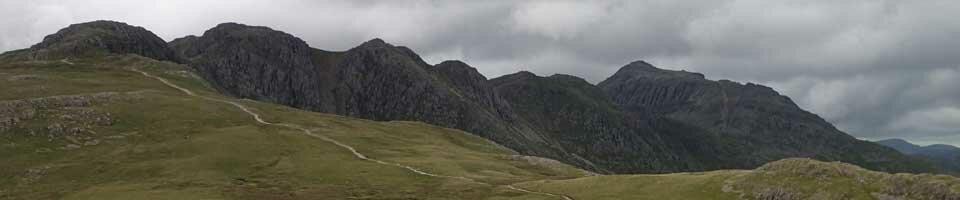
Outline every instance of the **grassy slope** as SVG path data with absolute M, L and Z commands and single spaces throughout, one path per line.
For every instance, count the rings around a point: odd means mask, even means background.
M 849 199 L 873 199 L 926 200 L 930 199 L 951 200 L 960 199 L 960 179 L 952 176 L 923 174 L 893 174 L 871 171 L 853 165 L 836 162 L 823 162 L 807 159 L 785 159 L 769 163 L 754 170 L 725 170 L 697 173 L 685 173 L 654 175 L 625 175 L 590 177 L 574 179 L 536 181 L 518 184 L 523 187 L 548 192 L 563 192 L 578 199 L 654 199 L 673 200 L 696 199 L 742 199 L 787 200 L 811 199 L 818 200 Z
M 686 173 L 655 175 L 621 175 L 599 176 L 567 180 L 551 180 L 530 182 L 519 184 L 519 186 L 549 192 L 563 192 L 578 199 L 604 200 L 631 199 L 672 200 L 707 199 L 719 200 L 728 199 L 737 199 L 737 193 L 723 192 L 722 188 L 726 179 L 747 172 L 745 171 L 714 171 L 702 173 Z
M 225 199 L 556 199 L 560 198 L 508 190 L 505 185 L 509 184 L 533 190 L 569 195 L 578 199 L 733 199 L 774 194 L 807 198 L 819 197 L 828 199 L 845 198 L 870 199 L 878 192 L 907 196 L 903 191 L 919 191 L 948 199 L 954 195 L 960 181 L 953 177 L 879 173 L 839 164 L 791 160 L 773 163 L 759 169 L 652 175 L 589 176 L 567 165 L 536 159 L 517 159 L 511 151 L 464 132 L 413 122 L 378 122 L 303 111 L 276 105 L 224 97 L 207 88 L 201 80 L 183 75 L 186 67 L 129 56 L 110 56 L 73 60 L 75 66 L 60 62 L 0 63 L 0 102 L 20 99 L 113 92 L 120 97 L 102 101 L 88 106 L 99 112 L 108 113 L 114 120 L 110 126 L 93 126 L 91 135 L 100 143 L 75 149 L 64 149 L 74 143 L 60 136 L 50 137 L 45 127 L 53 123 L 67 123 L 71 119 L 62 117 L 76 108 L 52 107 L 38 110 L 36 117 L 21 121 L 20 127 L 0 132 L 0 199 Z M 402 168 L 357 159 L 346 149 L 288 128 L 258 124 L 249 115 L 230 105 L 192 97 L 135 72 L 124 70 L 123 66 L 137 66 L 154 75 L 163 77 L 204 96 L 240 102 L 254 109 L 267 121 L 297 124 L 355 147 L 360 152 L 372 158 L 408 165 L 436 174 L 467 177 L 490 185 L 457 179 L 418 175 Z M 932 197 L 914 195 L 911 199 L 928 199 Z
M 227 99 L 206 88 L 201 81 L 167 72 L 186 70 L 181 66 L 129 57 L 111 57 L 73 61 L 76 65 L 54 62 L 23 64 L 0 64 L 0 100 L 10 100 L 65 95 L 81 95 L 107 91 L 114 92 L 140 91 L 135 98 L 116 100 L 91 106 L 96 110 L 109 113 L 115 120 L 112 125 L 93 127 L 100 144 L 70 150 L 62 149 L 69 141 L 29 135 L 25 128 L 2 132 L 0 139 L 0 176 L 0 197 L 19 199 L 123 199 L 134 197 L 161 199 L 350 199 L 393 199 L 416 198 L 439 199 L 551 199 L 545 196 L 516 192 L 501 186 L 490 186 L 457 179 L 430 177 L 415 174 L 405 169 L 357 159 L 347 150 L 292 129 L 257 124 L 249 115 L 230 105 L 188 96 L 153 79 L 122 69 L 123 66 L 146 66 L 145 71 L 161 76 L 202 95 Z M 496 185 L 543 179 L 571 178 L 584 175 L 578 169 L 558 164 L 539 164 L 511 158 L 513 152 L 463 132 L 412 122 L 377 122 L 302 111 L 275 105 L 235 99 L 254 108 L 268 121 L 292 123 L 314 128 L 316 132 L 357 147 L 360 152 L 374 158 L 410 165 L 436 174 L 468 177 Z M 27 124 L 36 123 L 35 131 L 44 132 L 43 125 L 61 120 L 52 114 L 21 122 Z M 23 75 L 40 78 L 16 80 L 11 77 Z

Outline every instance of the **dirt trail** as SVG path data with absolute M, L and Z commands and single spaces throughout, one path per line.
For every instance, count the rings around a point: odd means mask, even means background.
M 65 58 L 59 61 L 62 63 L 64 63 L 69 65 L 73 65 L 75 64 L 69 61 L 67 60 L 69 59 Z
M 351 146 L 326 136 L 313 133 L 314 132 L 297 124 L 276 123 L 268 122 L 262 119 L 260 115 L 244 105 L 236 102 L 198 95 L 192 91 L 170 82 L 164 78 L 158 77 L 136 68 L 129 67 L 128 70 L 140 73 L 147 77 L 155 79 L 190 96 L 198 97 L 206 100 L 229 104 L 252 116 L 256 122 L 266 125 L 279 126 L 298 130 L 302 132 L 306 135 L 326 141 L 348 150 L 356 157 L 360 159 L 384 165 L 392 166 L 406 169 L 416 174 L 433 177 L 456 179 L 462 180 L 488 186 L 502 186 L 512 190 L 527 193 L 547 196 L 559 198 L 566 200 L 574 200 L 573 198 L 566 195 L 555 194 L 551 193 L 532 191 L 525 189 L 516 187 L 512 185 L 494 185 L 487 183 L 481 182 L 471 178 L 459 176 L 453 176 L 441 175 L 428 172 L 409 166 L 397 163 L 389 162 L 371 158 L 361 153 Z M 69 62 L 61 60 L 65 63 Z

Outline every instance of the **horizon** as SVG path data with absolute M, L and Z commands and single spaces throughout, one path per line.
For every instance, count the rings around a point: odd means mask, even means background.
M 960 29 L 960 24 L 949 21 L 951 10 L 960 7 L 960 2 L 873 2 L 869 1 L 788 3 L 784 2 L 715 2 L 708 5 L 690 5 L 686 2 L 668 3 L 605 1 L 596 2 L 544 1 L 516 2 L 464 3 L 420 1 L 409 5 L 389 2 L 355 3 L 331 2 L 283 2 L 272 5 L 251 1 L 219 6 L 216 1 L 173 1 L 146 6 L 141 2 L 94 1 L 81 3 L 48 1 L 19 2 L 3 1 L 0 10 L 9 15 L 0 25 L 11 28 L 0 31 L 0 52 L 26 48 L 67 25 L 99 19 L 115 20 L 148 29 L 168 42 L 189 35 L 198 35 L 219 23 L 230 22 L 269 27 L 301 38 L 314 48 L 341 51 L 375 38 L 382 38 L 390 44 L 410 47 L 432 65 L 447 60 L 461 60 L 491 78 L 519 71 L 529 71 L 539 75 L 556 74 L 577 75 L 595 84 L 629 62 L 643 60 L 663 69 L 692 71 L 702 73 L 712 80 L 727 79 L 743 83 L 750 82 L 766 85 L 791 98 L 801 107 L 819 115 L 849 134 L 870 141 L 897 137 L 919 145 L 942 144 L 960 146 L 960 93 L 955 89 L 960 83 L 960 59 L 948 54 L 960 51 L 960 43 L 951 37 Z M 769 12 L 754 12 L 759 9 L 773 9 Z M 321 19 L 316 22 L 300 21 L 306 19 Z M 446 16 L 450 19 L 437 19 L 433 16 Z M 310 9 L 333 13 L 314 12 Z M 385 17 L 405 15 L 410 17 Z

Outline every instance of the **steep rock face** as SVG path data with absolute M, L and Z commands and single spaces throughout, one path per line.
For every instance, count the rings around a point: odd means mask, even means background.
M 469 131 L 525 154 L 552 158 L 594 171 L 619 173 L 695 171 L 728 168 L 753 168 L 765 162 L 787 157 L 804 156 L 876 165 L 875 169 L 901 170 L 906 167 L 890 166 L 902 159 L 883 151 L 888 149 L 864 143 L 838 131 L 821 119 L 796 107 L 790 100 L 763 86 L 704 80 L 700 74 L 660 70 L 643 63 L 631 64 L 597 87 L 575 76 L 562 75 L 539 77 L 528 72 L 488 80 L 473 68 L 459 61 L 447 61 L 432 67 L 410 49 L 375 39 L 343 52 L 333 52 L 314 49 L 298 38 L 269 28 L 228 23 L 219 25 L 198 37 L 184 37 L 169 44 L 220 91 L 231 95 L 283 104 L 310 110 L 376 120 L 413 120 Z
M 436 70 L 440 75 L 445 83 L 459 91 L 457 95 L 486 107 L 492 107 L 501 112 L 496 115 L 503 117 L 512 117 L 511 113 L 509 113 L 510 109 L 506 102 L 496 93 L 492 85 L 488 82 L 487 78 L 478 72 L 475 68 L 471 67 L 464 63 L 459 61 L 445 61 L 435 66 Z
M 598 85 L 617 104 L 632 112 L 652 114 L 704 130 L 706 135 L 716 135 L 721 140 L 717 143 L 727 159 L 741 161 L 725 167 L 750 168 L 771 161 L 788 157 L 811 157 L 826 160 L 838 160 L 855 163 L 870 168 L 891 171 L 913 171 L 924 170 L 911 165 L 908 157 L 875 144 L 857 139 L 838 130 L 832 125 L 816 115 L 801 109 L 788 98 L 765 86 L 750 83 L 744 84 L 724 80 L 718 81 L 707 80 L 700 74 L 682 71 L 674 71 L 658 69 L 647 63 L 639 61 L 625 66 L 614 75 Z
M 540 77 L 528 72 L 520 72 L 491 80 L 499 93 L 503 95 L 517 113 L 539 131 L 560 142 L 568 152 L 580 159 L 588 160 L 604 172 L 634 173 L 639 172 L 671 172 L 709 169 L 700 159 L 703 152 L 687 147 L 702 146 L 696 143 L 701 140 L 679 140 L 667 134 L 670 132 L 659 128 L 668 128 L 674 131 L 685 127 L 678 126 L 658 127 L 650 125 L 658 120 L 623 112 L 611 102 L 600 89 L 578 77 L 560 74 L 547 77 Z
M 172 50 L 167 46 L 166 42 L 151 32 L 141 27 L 128 25 L 124 23 L 111 21 L 94 21 L 85 23 L 74 24 L 60 30 L 56 33 L 47 36 L 39 43 L 26 50 L 17 52 L 30 59 L 57 59 L 71 57 L 79 57 L 93 54 L 99 52 L 122 54 L 135 54 L 159 60 L 179 62 L 180 60 Z
M 485 78 L 470 74 L 472 68 L 465 65 L 456 66 L 449 64 L 434 66 L 428 65 L 406 48 L 392 46 L 378 39 L 374 39 L 347 51 L 341 60 L 333 66 L 335 75 L 335 87 L 330 91 L 334 97 L 334 106 L 320 110 L 324 111 L 377 120 L 410 120 L 423 121 L 443 126 L 463 129 L 492 138 L 499 138 L 495 141 L 502 142 L 515 139 L 511 137 L 502 137 L 492 133 L 518 133 L 514 126 L 501 119 L 509 119 L 510 113 L 504 105 L 502 99 L 484 84 Z M 457 67 L 464 69 L 456 71 Z M 507 142 L 514 144 L 518 142 Z
M 205 32 L 202 37 L 188 37 L 175 40 L 171 42 L 171 46 L 184 58 L 190 63 L 197 67 L 198 73 L 220 90 L 235 96 L 268 101 L 299 107 L 303 107 L 316 104 L 322 98 L 316 93 L 305 93 L 304 91 L 318 88 L 320 83 L 315 81 L 299 81 L 318 76 L 314 56 L 315 51 L 303 41 L 293 36 L 264 27 L 254 27 L 231 23 L 225 23 Z
M 556 143 L 529 128 L 513 113 L 505 102 L 476 70 L 459 61 L 448 61 L 435 66 L 429 65 L 410 49 L 391 45 L 379 39 L 371 40 L 344 52 L 331 52 L 311 48 L 303 41 L 288 34 L 267 28 L 231 23 L 225 23 L 207 31 L 200 37 L 186 37 L 172 41 L 170 45 L 196 68 L 201 75 L 223 92 L 235 96 L 273 102 L 310 110 L 375 120 L 404 120 L 419 121 L 469 131 L 497 142 L 525 154 L 563 159 L 565 155 Z

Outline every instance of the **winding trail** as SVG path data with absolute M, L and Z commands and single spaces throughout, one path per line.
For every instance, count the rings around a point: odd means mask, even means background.
M 564 199 L 565 200 L 574 200 L 572 197 L 565 195 L 550 193 L 534 191 L 532 191 L 525 189 L 516 187 L 512 185 L 506 185 L 506 187 L 512 190 L 519 191 L 527 193 L 536 194 L 547 196 L 555 197 Z
M 74 65 L 75 64 L 69 61 L 68 62 L 68 58 L 63 58 L 65 59 L 60 60 L 60 62 L 66 64 L 70 65 Z
M 229 104 L 234 106 L 253 117 L 260 124 L 284 127 L 301 131 L 306 135 L 326 141 L 348 150 L 358 159 L 364 160 L 384 165 L 397 167 L 405 169 L 419 175 L 434 177 L 456 179 L 462 180 L 486 186 L 502 186 L 508 189 L 525 193 L 540 195 L 559 198 L 566 200 L 574 200 L 571 196 L 544 192 L 533 191 L 509 185 L 494 185 L 466 177 L 441 175 L 428 172 L 406 165 L 371 158 L 361 153 L 351 146 L 326 136 L 313 133 L 314 132 L 297 124 L 277 123 L 268 122 L 262 119 L 260 115 L 244 105 L 236 102 L 198 95 L 192 91 L 170 82 L 162 77 L 155 76 L 139 69 L 132 67 L 127 67 L 128 70 L 140 73 L 147 77 L 155 79 L 170 87 L 174 88 L 190 96 L 201 98 L 205 100 Z M 65 60 L 61 62 L 72 64 Z

